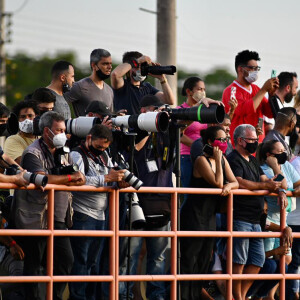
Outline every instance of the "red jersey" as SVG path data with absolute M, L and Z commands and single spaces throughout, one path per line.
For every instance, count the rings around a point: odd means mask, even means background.
M 242 124 L 250 124 L 256 127 L 258 123 L 258 118 L 263 118 L 263 114 L 264 115 L 269 118 L 273 118 L 271 107 L 267 98 L 264 97 L 261 103 L 255 111 L 253 103 L 253 98 L 257 93 L 260 89 L 257 85 L 253 84 L 250 85 L 250 89 L 248 90 L 235 80 L 231 85 L 226 88 L 223 92 L 222 100 L 225 106 L 225 111 L 228 112 L 230 108 L 229 102 L 231 94 L 231 88 L 232 86 L 236 87 L 236 98 L 238 102 L 238 105 L 233 115 L 232 121 L 230 128 L 230 133 L 233 146 L 234 144 L 233 137 L 233 133 L 236 127 Z M 265 134 L 259 136 L 259 142 L 262 142 L 265 136 Z M 264 131 L 264 124 L 263 126 L 263 133 Z

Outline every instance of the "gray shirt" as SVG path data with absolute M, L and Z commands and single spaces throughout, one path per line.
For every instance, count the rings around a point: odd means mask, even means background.
M 90 103 L 95 100 L 105 103 L 112 112 L 113 110 L 113 92 L 111 87 L 104 82 L 103 90 L 101 89 L 93 82 L 91 78 L 87 77 L 82 79 L 79 81 L 74 83 L 70 91 L 64 94 L 64 96 L 68 103 L 72 103 L 76 117 L 82 116 L 86 116 L 85 110 Z
M 107 207 L 107 193 L 91 192 L 73 192 L 73 201 L 72 205 L 74 210 L 87 215 L 95 219 L 100 220 L 105 220 L 105 211 Z M 106 165 L 102 164 L 97 164 L 94 160 L 87 156 L 89 167 L 87 174 L 85 174 L 85 170 L 83 158 L 79 152 L 73 151 L 69 154 L 74 162 L 79 166 L 79 170 L 85 175 L 86 181 L 86 185 L 98 187 L 103 187 L 107 185 L 104 181 L 104 175 L 108 174 L 109 170 L 113 165 L 111 161 L 106 152 L 105 153 L 107 161 Z
M 46 174 L 51 174 L 50 170 L 54 167 L 54 163 L 53 156 L 48 150 L 46 154 L 41 148 L 40 143 L 44 142 L 40 139 L 33 142 L 23 153 L 22 160 L 21 164 L 23 168 L 32 173 L 43 172 Z M 60 222 L 65 222 L 66 214 L 68 208 L 68 204 L 70 200 L 70 193 L 66 191 L 54 191 L 54 220 Z M 43 192 L 39 190 L 27 190 L 27 202 L 34 202 L 42 204 L 46 204 L 48 200 L 48 191 Z M 45 143 L 45 148 L 48 148 Z
M 54 95 L 55 95 L 56 99 L 55 105 L 53 110 L 63 115 L 66 121 L 67 120 L 71 118 L 71 111 L 69 106 L 67 102 L 64 97 L 64 96 L 58 94 L 54 91 L 50 89 Z

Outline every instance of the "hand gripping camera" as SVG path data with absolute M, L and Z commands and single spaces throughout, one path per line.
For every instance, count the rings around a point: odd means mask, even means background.
M 47 185 L 48 181 L 48 177 L 45 175 L 28 172 L 25 172 L 23 176 L 24 178 L 27 182 L 35 184 L 36 186 L 40 186 L 44 187 Z M 6 174 L 9 175 L 15 175 L 21 172 L 21 171 L 17 165 L 13 164 L 6 169 Z

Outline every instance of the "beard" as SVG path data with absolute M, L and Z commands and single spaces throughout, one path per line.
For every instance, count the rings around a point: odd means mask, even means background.
M 285 95 L 284 99 L 285 103 L 290 103 L 292 101 L 293 97 L 293 96 L 292 92 L 289 92 L 289 93 Z

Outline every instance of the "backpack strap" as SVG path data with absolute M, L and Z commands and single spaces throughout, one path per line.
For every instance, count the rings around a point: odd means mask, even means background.
M 82 157 L 84 165 L 84 169 L 85 175 L 88 173 L 89 169 L 89 163 L 86 155 L 80 146 L 78 146 L 73 149 L 71 150 L 74 151 L 75 151 L 79 153 Z

